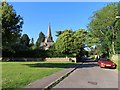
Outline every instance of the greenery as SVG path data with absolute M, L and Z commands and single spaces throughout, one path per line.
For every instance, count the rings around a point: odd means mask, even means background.
M 116 50 L 118 53 L 118 49 L 117 49 L 115 44 L 117 39 L 115 38 L 119 35 L 117 33 L 119 32 L 119 28 L 117 27 L 118 23 L 117 25 L 118 22 L 116 18 L 115 18 L 118 12 L 118 4 L 116 3 L 112 3 L 110 4 L 109 4 L 101 9 L 96 11 L 91 17 L 91 19 L 90 17 L 91 21 L 88 26 L 88 30 L 92 33 L 92 36 L 98 38 L 98 44 L 96 44 L 97 49 L 102 52 L 106 52 L 105 51 L 109 54 L 116 54 Z M 117 47 L 120 47 L 120 43 L 118 44 L 117 42 Z
M 57 63 L 45 62 L 4 62 L 0 63 L 1 65 L 2 63 L 2 85 L 3 89 L 8 88 L 18 88 L 23 87 L 28 84 L 38 79 L 42 79 L 42 78 L 54 73 L 59 71 L 65 68 L 67 68 L 71 65 L 73 65 L 73 63 L 69 63 L 63 62 L 64 63 L 55 62 Z
M 120 71 L 120 60 L 112 60 L 113 62 L 117 64 L 117 70 Z
M 30 42 L 29 36 L 27 34 L 23 34 L 20 40 L 20 44 L 22 44 L 26 46 L 29 46 Z
M 93 46 L 95 42 L 96 44 L 97 40 L 96 38 L 92 39 L 94 38 L 89 34 L 91 33 L 83 29 L 80 29 L 75 31 L 70 30 L 56 31 L 57 34 L 56 34 L 58 37 L 53 47 L 55 50 L 56 51 L 66 55 L 67 56 L 71 56 L 75 57 L 77 53 L 78 55 L 79 53 L 78 57 L 79 55 L 82 56 L 87 55 L 88 57 L 88 53 L 85 49 L 86 47 L 90 47 L 89 48 Z
M 13 57 L 18 58 L 16 57 L 21 58 L 19 57 L 24 58 L 24 57 L 27 58 L 45 58 L 47 55 L 46 51 L 42 49 L 37 48 L 37 49 L 32 50 L 32 49 L 19 50 L 15 50 L 15 52 L 13 51 L 14 52 L 9 51 L 11 50 L 5 49 L 2 51 L 2 56 L 7 58 L 12 57 L 10 58 L 15 58 Z
M 9 3 L 3 2 L 2 3 L 2 9 L 0 9 L 1 12 L 2 10 L 2 19 L 1 17 L 2 21 L 2 46 L 3 48 L 7 48 L 10 47 L 14 42 L 14 44 L 18 42 L 20 37 L 22 29 L 21 31 L 21 29 L 23 24 L 23 20 L 21 16 L 19 15 L 17 15 L 17 14 L 13 8 L 13 6 L 8 4 Z
M 39 47 L 40 47 L 41 43 L 43 43 L 45 40 L 45 35 L 41 32 L 40 31 L 39 36 L 36 42 L 36 46 Z
M 105 53 L 108 57 L 113 54 L 119 53 L 120 51 L 120 26 L 119 20 L 115 19 L 115 16 L 119 14 L 117 10 L 118 10 L 118 8 L 117 3 L 112 3 L 107 5 L 101 9 L 94 12 L 90 19 L 91 20 L 89 24 L 88 25 L 88 30 L 82 29 L 74 30 L 76 31 L 65 29 L 66 30 L 56 31 L 56 36 L 58 37 L 56 41 L 50 49 L 46 51 L 44 50 L 40 50 L 41 46 L 45 40 L 45 36 L 42 31 L 41 33 L 40 31 L 39 36 L 36 42 L 36 44 L 34 44 L 34 40 L 32 37 L 31 43 L 29 37 L 27 34 L 23 34 L 21 37 L 21 30 L 23 22 L 23 18 L 19 15 L 17 15 L 17 14 L 13 8 L 13 6 L 5 2 L 2 2 L 2 6 L 3 6 L 1 10 L 2 12 L 2 35 L 3 39 L 2 42 L 3 46 L 2 48 L 3 52 L 3 56 L 12 57 L 18 56 L 19 57 L 41 57 L 42 55 L 45 57 L 61 57 L 70 56 L 82 53 L 81 55 L 83 55 L 87 53 L 87 55 L 96 55 L 94 54 L 100 55 L 103 53 Z M 85 51 L 87 47 L 89 49 L 89 53 Z M 40 52 L 43 51 L 44 53 L 44 55 Z M 21 54 L 19 53 L 23 53 L 26 55 Z

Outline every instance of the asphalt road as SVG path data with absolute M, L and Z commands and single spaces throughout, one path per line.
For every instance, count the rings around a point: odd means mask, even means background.
M 118 71 L 114 69 L 108 69 L 100 68 L 97 64 L 97 62 L 87 62 L 79 65 L 81 66 L 77 69 L 67 77 L 59 83 L 54 87 L 52 88 L 118 88 Z

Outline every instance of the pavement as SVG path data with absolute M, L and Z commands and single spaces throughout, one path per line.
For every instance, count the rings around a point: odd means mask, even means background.
M 59 89 L 64 88 L 66 90 L 67 88 L 71 89 L 70 88 L 88 88 L 92 90 L 96 88 L 108 88 L 108 90 L 119 90 L 115 88 L 118 88 L 118 71 L 114 69 L 110 69 L 100 68 L 97 63 L 98 62 L 86 62 L 82 64 L 80 63 L 79 63 L 69 68 L 67 68 L 51 75 L 44 78 L 31 83 L 24 88 L 33 88 L 31 89 L 36 88 L 43 89 L 48 87 L 52 84 L 57 80 L 58 80 L 68 73 L 72 71 L 73 71 L 72 73 L 67 76 L 67 77 L 60 81 L 57 85 L 52 88 L 53 89 Z M 80 89 L 82 90 L 84 89 L 82 89 Z M 110 89 L 111 88 L 113 89 Z M 88 89 L 85 89 L 86 90 Z
M 41 88 L 42 89 L 47 87 L 53 83 L 55 83 L 53 82 L 59 79 L 59 78 L 72 71 L 77 67 L 78 67 L 79 64 L 75 64 L 77 65 L 70 66 L 70 68 L 65 68 L 65 69 L 51 75 L 44 78 L 31 83 L 28 85 L 23 88 L 25 89 L 26 88 L 30 89 L 29 88 L 33 89 L 31 88 L 37 88 L 35 89 L 39 88 L 40 89 Z

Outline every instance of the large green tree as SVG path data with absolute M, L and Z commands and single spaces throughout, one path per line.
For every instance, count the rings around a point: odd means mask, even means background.
M 58 36 L 58 37 L 55 44 L 55 48 L 59 51 L 65 54 L 71 54 L 79 52 L 82 47 L 83 49 L 87 46 L 88 47 L 87 43 L 88 45 L 87 39 L 89 38 L 88 33 L 90 32 L 87 32 L 87 31 L 83 29 L 80 29 L 76 31 L 68 30 L 60 31 L 63 32 L 59 35 Z
M 39 36 L 36 42 L 36 46 L 39 47 L 41 44 L 42 43 L 45 41 L 45 36 L 43 32 L 41 32 L 40 31 Z
M 85 48 L 86 43 L 86 39 L 88 32 L 87 31 L 83 29 L 78 29 L 80 30 L 75 31 L 73 35 L 73 41 L 74 39 L 73 44 L 73 48 L 74 52 L 76 52 L 81 48 Z
M 2 40 L 2 31 L 1 33 L 2 27 L 2 19 L 1 21 L 2 17 L 2 10 L 1 12 L 2 8 L 2 3 L 0 3 L 0 42 L 1 40 L 0 45 L 0 49 L 3 49 L 2 48 L 2 42 L 1 44 Z M 1 51 L 2 50 L 0 50 L 0 51 Z
M 72 45 L 73 42 L 71 41 L 73 40 L 72 37 L 73 32 L 70 30 L 63 30 L 65 31 L 61 34 L 59 36 L 56 41 L 55 46 L 56 49 L 61 52 L 65 54 L 67 54 L 71 53 L 71 49 Z
M 14 44 L 17 43 L 19 38 L 21 34 L 20 31 L 21 33 L 21 29 L 23 24 L 23 20 L 21 16 L 19 14 L 18 16 L 16 12 L 13 8 L 13 6 L 8 4 L 9 3 L 3 2 L 2 3 L 2 7 L 0 11 L 2 12 L 2 19 L 1 17 L 2 21 L 1 19 L 2 23 L 2 43 L 3 49 L 5 47 L 9 47 L 10 45 L 14 43 Z
M 20 40 L 20 43 L 26 46 L 29 46 L 30 40 L 28 35 L 27 34 L 23 34 L 23 35 Z
M 115 18 L 117 14 L 118 10 L 118 4 L 114 3 L 110 3 L 112 4 L 107 5 L 101 9 L 96 11 L 91 18 L 91 22 L 89 23 L 88 28 L 92 34 L 94 38 L 95 37 L 99 39 L 98 43 L 99 41 L 99 44 L 103 51 L 108 51 L 108 53 L 114 53 L 115 55 L 115 43 L 117 34 L 116 34 L 117 32 L 115 26 L 116 22 L 116 18 Z

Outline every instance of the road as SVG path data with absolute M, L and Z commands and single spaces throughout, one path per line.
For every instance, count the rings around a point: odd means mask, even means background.
M 67 77 L 55 86 L 54 88 L 118 88 L 118 71 L 114 69 L 108 69 L 100 68 L 97 64 L 97 62 L 88 62 L 81 64 L 79 68 L 77 69 Z

